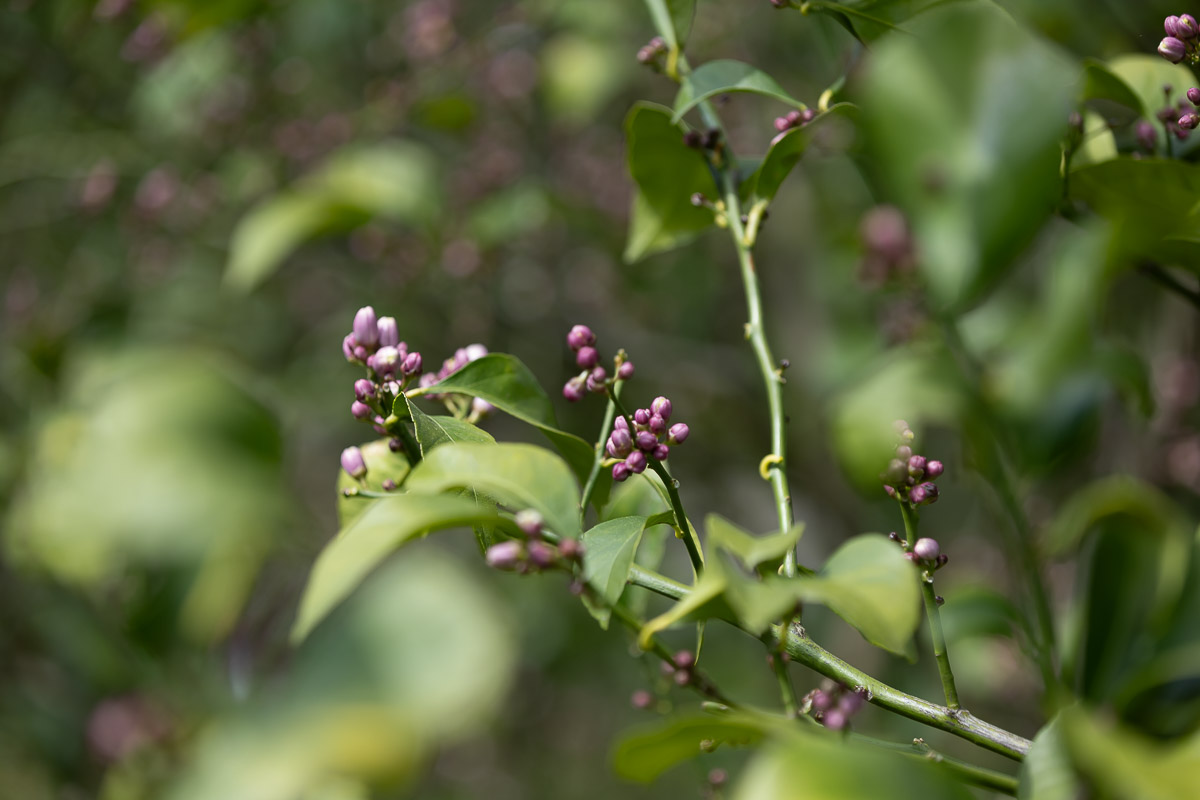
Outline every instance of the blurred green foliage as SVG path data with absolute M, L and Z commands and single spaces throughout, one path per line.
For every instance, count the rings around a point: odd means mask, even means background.
M 710 766 L 739 767 L 744 755 L 724 748 L 643 788 L 614 774 L 607 755 L 617 733 L 642 715 L 623 702 L 633 688 L 653 687 L 661 710 L 687 702 L 654 667 L 629 657 L 621 632 L 603 633 L 557 581 L 493 576 L 476 563 L 472 536 L 431 538 L 384 566 L 295 651 L 287 641 L 317 552 L 358 510 L 333 492 L 339 450 L 368 436 L 348 415 L 353 376 L 337 347 L 356 307 L 369 303 L 401 320 L 402 337 L 435 360 L 474 340 L 519 356 L 548 390 L 571 374 L 561 334 L 579 320 L 636 360 L 638 397 L 668 392 L 694 432 L 674 467 L 695 518 L 715 509 L 750 531 L 770 530 L 774 512 L 756 469 L 768 442 L 760 391 L 742 336 L 744 306 L 728 237 L 686 200 L 708 177 L 670 118 L 675 88 L 633 59 L 653 28 L 640 3 L 316 0 L 7 0 L 0 9 L 0 301 L 0 604 L 0 795 L 27 798 L 659 797 L 689 795 Z M 787 358 L 793 492 L 805 561 L 816 565 L 860 532 L 895 528 L 894 508 L 873 484 L 896 416 L 920 427 L 924 449 L 949 464 L 941 502 L 923 521 L 955 560 L 938 585 L 965 670 L 959 687 L 972 711 L 1031 738 L 1043 722 L 1012 611 L 1024 601 L 1022 577 L 1002 560 L 1008 480 L 1046 553 L 1070 688 L 1120 720 L 1119 729 L 1077 709 L 1040 736 L 1023 778 L 1062 787 L 1082 776 L 1121 791 L 1154 764 L 1146 796 L 1182 796 L 1173 780 L 1195 774 L 1200 550 L 1192 533 L 1200 489 L 1196 310 L 1137 272 L 1144 260 L 1195 271 L 1194 136 L 1165 158 L 1131 159 L 1133 125 L 1195 79 L 1151 55 L 1171 3 L 1074 0 L 962 3 L 910 20 L 924 4 L 851 0 L 808 13 L 709 1 L 666 3 L 694 65 L 728 58 L 760 69 L 785 94 L 815 108 L 826 88 L 861 111 L 770 143 L 785 105 L 767 95 L 733 94 L 721 106 L 731 143 L 748 162 L 770 152 L 749 193 L 773 203 L 757 251 L 776 355 Z M 864 281 L 858 220 L 880 201 L 902 206 L 922 243 L 922 285 Z M 833 615 L 812 609 L 807 629 L 854 664 L 923 696 L 938 696 L 927 650 L 915 667 L 869 646 Z M 709 627 L 704 666 L 726 690 L 765 706 L 776 690 L 757 643 Z M 770 751 L 749 770 L 739 797 L 783 796 L 804 764 Z M 527 412 L 545 427 L 591 439 L 600 409 L 560 404 Z M 686 560 L 660 527 L 645 529 L 637 561 L 686 576 Z M 864 711 L 863 728 L 899 742 L 917 735 L 960 755 L 958 743 L 899 719 Z M 1088 110 L 1085 149 L 1061 164 L 1068 110 Z M 623 486 L 607 516 L 651 515 L 656 500 Z M 381 443 L 367 453 L 372 483 L 408 468 Z M 827 791 L 880 790 L 863 764 L 849 764 Z M 499 439 L 545 440 L 501 415 L 485 425 Z M 959 796 L 907 761 L 932 796 Z M 656 196 L 680 204 L 670 217 L 646 205 Z M 668 606 L 641 594 L 648 618 Z

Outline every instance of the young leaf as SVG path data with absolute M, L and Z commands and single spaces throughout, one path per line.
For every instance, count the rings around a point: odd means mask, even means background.
M 565 459 L 581 482 L 585 482 L 593 464 L 594 448 L 578 437 L 558 429 L 552 404 L 532 373 L 520 360 L 510 354 L 492 353 L 469 363 L 438 383 L 410 392 L 412 398 L 428 394 L 455 393 L 479 397 L 507 413 L 538 428 Z
M 769 75 L 748 64 L 734 60 L 717 60 L 702 65 L 683 78 L 675 102 L 671 123 L 678 122 L 687 112 L 702 102 L 716 95 L 734 92 L 748 92 L 768 96 L 799 109 L 805 109 L 806 105 L 792 97 Z
M 705 526 L 710 546 L 719 547 L 737 558 L 748 569 L 755 570 L 764 565 L 771 567 L 777 565 L 787 553 L 794 549 L 804 530 L 803 524 L 797 525 L 784 533 L 765 536 L 753 536 L 717 514 L 709 514 L 705 521 Z
M 349 595 L 376 566 L 401 545 L 430 531 L 482 523 L 496 523 L 499 519 L 495 512 L 464 498 L 432 495 L 406 494 L 379 500 L 373 504 L 326 546 L 315 563 L 300 603 L 298 614 L 291 635 L 292 641 L 300 641 L 337 605 Z
M 615 604 L 625 589 L 627 578 L 646 524 L 646 517 L 630 516 L 601 522 L 581 535 L 584 546 L 584 578 L 600 595 L 608 605 Z
M 653 104 L 637 103 L 626 118 L 627 156 L 631 176 L 637 185 L 632 207 L 628 240 L 624 256 L 626 262 L 632 263 L 648 255 L 679 246 L 713 225 L 714 219 L 710 210 L 693 206 L 690 199 L 694 193 L 711 194 L 715 191 L 712 177 L 702 153 L 686 146 L 683 140 L 685 128 L 671 122 L 671 110 Z
M 649 784 L 673 766 L 701 756 L 700 742 L 709 741 L 714 745 L 753 746 L 762 740 L 770 726 L 756 716 L 736 712 L 718 717 L 707 715 L 693 715 L 645 726 L 625 735 L 616 747 L 613 756 L 613 766 L 618 775 L 628 780 Z
M 412 470 L 405 485 L 412 492 L 438 493 L 449 489 L 470 487 L 516 510 L 531 508 L 541 513 L 548 528 L 561 535 L 576 538 L 580 535 L 579 510 L 579 489 L 569 467 L 558 457 L 543 448 L 525 444 L 452 443 L 438 446 Z

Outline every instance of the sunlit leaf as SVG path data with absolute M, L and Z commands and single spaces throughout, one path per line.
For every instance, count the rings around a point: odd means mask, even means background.
M 1058 717 L 1037 733 L 1021 767 L 1018 800 L 1077 800 L 1081 793 L 1082 787 L 1072 767 L 1063 737 Z
M 618 775 L 628 780 L 650 784 L 664 772 L 682 762 L 696 758 L 702 754 L 700 742 L 711 742 L 713 747 L 724 745 L 732 747 L 754 746 L 759 743 L 767 732 L 767 726 L 757 717 L 739 713 L 717 716 L 695 714 L 643 727 L 625 735 L 616 746 L 613 756 L 613 766 Z
M 633 562 L 646 522 L 646 517 L 634 516 L 614 519 L 602 522 L 582 534 L 582 541 L 585 547 L 584 564 L 584 578 L 599 594 L 608 605 L 614 604 L 624 591 L 630 567 Z

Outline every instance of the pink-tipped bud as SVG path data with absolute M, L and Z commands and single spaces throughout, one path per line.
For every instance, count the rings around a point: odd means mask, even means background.
M 493 568 L 504 570 L 513 570 L 522 562 L 524 553 L 522 543 L 515 540 L 510 540 L 495 544 L 488 548 L 485 554 L 486 563 Z
M 562 391 L 565 399 L 570 402 L 577 402 L 583 399 L 586 395 L 586 388 L 584 379 L 577 376 L 571 379 L 565 383 Z
M 935 539 L 924 537 L 917 540 L 912 551 L 919 560 L 926 562 L 932 562 L 936 561 L 940 553 L 940 548 L 939 544 Z
M 942 462 L 938 460 L 929 460 L 925 466 L 925 473 L 926 477 L 932 480 L 936 479 L 942 475 L 944 471 L 944 466 Z
M 585 325 L 579 324 L 572 327 L 567 336 L 567 344 L 573 350 L 578 351 L 581 347 L 594 345 L 596 341 L 596 337 L 589 327 Z
M 357 479 L 366 475 L 367 469 L 363 455 L 359 447 L 348 447 L 341 452 L 340 462 L 344 471 L 352 477 Z
M 363 420 L 370 419 L 374 413 L 372 409 L 366 404 L 355 399 L 351 406 L 351 413 L 356 419 Z
M 1182 61 L 1186 55 L 1187 49 L 1185 42 L 1181 39 L 1173 37 L 1167 37 L 1162 40 L 1157 49 L 1158 53 L 1165 59 L 1172 63 L 1178 63 Z
M 1195 106 L 1200 106 L 1200 88 L 1196 87 L 1192 87 L 1187 90 L 1186 95 L 1187 99 Z
M 546 543 L 541 541 L 531 541 L 528 546 L 528 556 L 531 563 L 536 567 L 540 569 L 546 568 L 554 564 L 557 555 L 555 549 Z
M 517 526 L 523 533 L 532 538 L 536 538 L 540 536 L 543 528 L 543 519 L 541 514 L 537 511 L 533 509 L 523 509 L 516 514 L 514 519 Z
M 586 386 L 588 390 L 594 393 L 602 393 L 606 390 L 607 372 L 603 367 L 596 366 L 586 379 Z
M 633 473 L 641 474 L 646 469 L 647 461 L 645 454 L 641 450 L 636 450 L 630 454 L 624 462 Z
M 617 416 L 614 420 L 614 425 L 613 423 L 614 430 L 623 430 L 627 432 L 629 431 L 629 426 L 628 422 L 624 416 Z
M 377 325 L 380 346 L 398 346 L 400 342 L 399 337 L 397 320 L 393 317 L 382 317 L 378 319 Z
M 667 398 L 663 396 L 659 396 L 654 399 L 651 404 L 650 409 L 652 413 L 662 417 L 664 421 L 670 418 L 673 408 L 671 401 Z
M 935 502 L 938 498 L 938 488 L 935 483 L 928 482 L 917 485 L 909 491 L 909 499 L 914 505 L 931 504 Z
M 617 370 L 616 374 L 617 380 L 627 380 L 633 377 L 635 370 L 633 362 L 629 361 L 624 361 Z
M 927 464 L 927 459 L 919 455 L 913 455 L 907 461 L 907 466 L 908 476 L 918 479 L 923 477 Z
M 1200 115 L 1191 112 L 1181 115 L 1177 121 L 1178 126 L 1185 130 L 1193 130 L 1199 126 L 1200 126 Z
M 583 369 L 590 369 L 596 366 L 599 360 L 599 356 L 598 352 L 594 347 L 588 346 L 584 346 L 579 349 L 576 354 L 576 362 L 579 367 Z
M 639 450 L 648 452 L 653 450 L 658 444 L 658 440 L 656 435 L 649 431 L 642 431 L 637 433 L 635 440 L 635 444 Z
M 647 426 L 649 422 L 651 415 L 648 409 L 638 409 L 634 412 L 633 419 L 634 423 L 639 426 Z
M 668 434 L 668 443 L 672 445 L 676 445 L 684 443 L 690 434 L 690 429 L 686 423 L 677 423 L 670 427 Z
M 622 429 L 614 428 L 608 443 L 608 451 L 611 456 L 615 458 L 626 458 L 632 451 L 634 446 L 632 437 L 627 429 Z
M 353 331 L 357 344 L 370 348 L 378 345 L 380 334 L 376 314 L 372 306 L 366 306 L 359 309 L 356 313 L 353 324 Z
M 836 708 L 825 712 L 821 720 L 823 725 L 830 730 L 839 731 L 843 730 L 847 726 L 848 720 L 845 714 Z
M 354 385 L 354 389 L 357 400 L 365 403 L 377 396 L 377 388 L 374 382 L 364 378 L 356 381 Z
M 412 352 L 406 356 L 400 369 L 404 375 L 410 377 L 418 374 L 422 371 L 423 363 L 422 355 L 418 352 Z
M 573 561 L 577 561 L 583 558 L 585 550 L 584 545 L 575 539 L 565 538 L 558 545 L 560 555 L 565 559 Z
M 1178 24 L 1180 20 L 1180 17 L 1176 15 L 1170 15 L 1164 19 L 1164 31 L 1168 37 L 1174 37 L 1179 38 Z
M 657 414 L 652 415 L 648 424 L 648 430 L 656 435 L 664 433 L 667 429 L 667 421 L 661 416 Z
M 1200 34 L 1200 26 L 1192 15 L 1188 14 L 1182 14 L 1179 17 L 1176 27 L 1177 32 L 1176 35 L 1179 39 L 1188 40 L 1195 38 Z
M 614 465 L 612 469 L 612 477 L 615 482 L 622 482 L 630 476 L 631 470 L 629 466 L 624 462 L 619 463 Z
M 343 349 L 343 354 L 347 361 L 353 362 L 360 360 L 357 356 L 355 351 L 356 343 L 355 338 L 353 333 L 345 335 L 342 345 Z
M 397 348 L 390 346 L 380 348 L 371 358 L 368 363 L 376 372 L 382 375 L 389 375 L 394 374 L 399 364 L 399 354 Z
M 659 461 L 664 461 L 669 457 L 670 449 L 667 444 L 658 444 L 652 452 L 654 458 Z

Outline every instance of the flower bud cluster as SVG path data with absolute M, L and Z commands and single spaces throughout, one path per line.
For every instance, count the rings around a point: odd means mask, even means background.
M 635 371 L 634 364 L 628 358 L 623 350 L 619 350 L 613 361 L 613 375 L 610 379 L 608 371 L 599 364 L 601 358 L 596 346 L 596 336 L 587 325 L 577 324 L 571 328 L 566 338 L 568 345 L 575 355 L 576 364 L 582 371 L 563 385 L 563 395 L 569 402 L 577 402 L 585 397 L 588 392 L 603 393 L 614 381 L 627 380 L 633 376 Z
M 397 322 L 394 317 L 377 317 L 374 308 L 368 305 L 358 310 L 354 318 L 352 331 L 343 338 L 343 354 L 349 362 L 366 366 L 367 376 L 354 382 L 354 400 L 351 405 L 351 413 L 357 419 L 372 423 L 378 432 L 384 433 L 384 401 L 393 399 L 422 372 L 423 360 L 419 352 L 410 352 L 406 343 L 400 340 Z
M 669 457 L 671 446 L 682 444 L 689 437 L 690 429 L 686 423 L 669 424 L 673 405 L 667 397 L 659 396 L 646 408 L 636 409 L 631 421 L 620 415 L 615 419 L 613 429 L 606 444 L 607 454 L 614 459 L 624 459 L 613 465 L 612 476 L 615 481 L 623 481 L 631 475 L 644 472 L 651 458 L 662 462 Z
M 775 118 L 774 123 L 774 127 L 779 133 L 783 133 L 789 130 L 805 126 L 815 118 L 817 114 L 814 110 L 807 108 L 803 110 L 792 110 L 783 116 Z
M 427 373 L 421 377 L 419 385 L 422 389 L 433 386 L 470 363 L 488 355 L 488 348 L 482 344 L 476 343 L 456 350 L 453 356 L 443 361 L 439 370 L 435 373 Z M 472 399 L 469 421 L 474 421 L 495 409 L 491 403 L 477 397 Z M 447 395 L 440 393 L 431 393 L 424 396 L 432 400 L 447 401 Z
M 575 539 L 564 538 L 556 546 L 542 540 L 543 519 L 540 513 L 532 509 L 525 509 L 515 515 L 514 520 L 518 528 L 525 536 L 526 540 L 510 539 L 490 546 L 485 553 L 485 561 L 493 568 L 521 573 L 536 572 L 558 568 L 569 569 L 582 562 L 584 551 L 583 545 Z
M 1193 64 L 1200 63 L 1200 25 L 1192 15 L 1184 14 L 1179 16 L 1171 15 L 1164 19 L 1164 30 L 1166 37 L 1162 39 L 1157 49 L 1161 56 L 1172 63 L 1179 63 L 1185 60 Z
M 912 444 L 916 436 L 904 420 L 898 420 L 894 425 L 899 440 L 894 457 L 880 477 L 884 484 L 885 491 L 891 496 L 906 500 L 913 505 L 933 504 L 938 498 L 938 487 L 932 481 L 941 476 L 944 470 L 942 462 L 913 453 Z
M 656 71 L 661 71 L 663 65 L 661 59 L 669 51 L 663 38 L 659 36 L 654 36 L 647 44 L 640 48 L 637 54 L 637 61 L 643 65 L 650 67 Z
M 847 729 L 851 719 L 870 699 L 871 695 L 867 687 L 859 687 L 852 690 L 845 686 L 827 680 L 822 683 L 821 687 L 810 692 L 803 698 L 802 709 L 831 730 L 839 731 Z
M 663 672 L 669 672 L 675 684 L 682 687 L 690 684 L 695 680 L 696 656 L 691 650 L 680 650 L 673 655 L 670 662 L 663 662 Z

